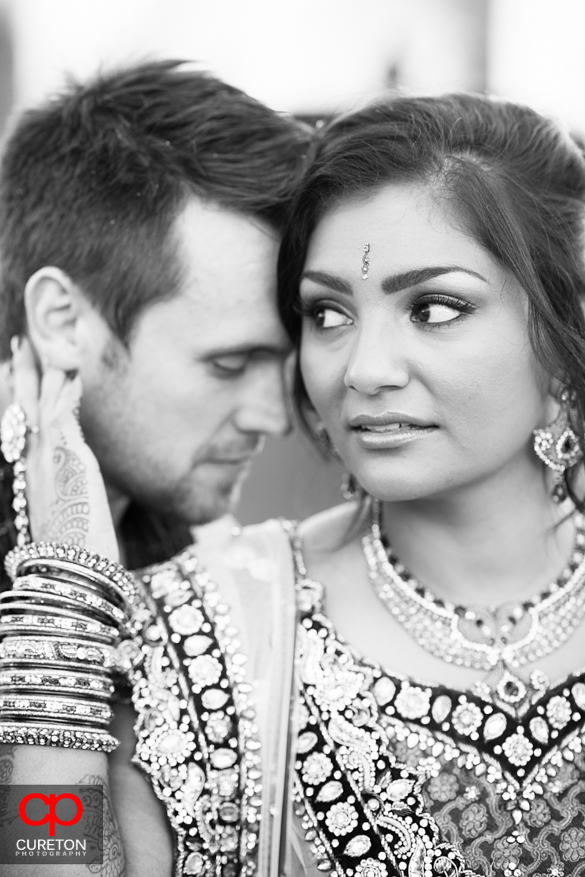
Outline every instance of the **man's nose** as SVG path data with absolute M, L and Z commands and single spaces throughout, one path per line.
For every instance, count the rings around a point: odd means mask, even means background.
M 259 366 L 246 391 L 246 398 L 238 409 L 237 426 L 241 431 L 276 436 L 284 436 L 292 430 L 291 411 L 292 407 L 282 364 Z

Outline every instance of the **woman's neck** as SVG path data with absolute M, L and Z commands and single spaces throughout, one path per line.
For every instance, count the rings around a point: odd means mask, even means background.
M 382 507 L 382 529 L 388 536 L 394 551 L 411 573 L 438 596 L 458 604 L 498 606 L 508 601 L 526 599 L 553 582 L 569 560 L 574 543 L 574 523 L 567 516 L 569 509 L 553 505 L 542 479 L 529 479 L 528 484 L 520 485 L 512 478 L 455 491 L 445 497 L 396 503 L 384 503 Z

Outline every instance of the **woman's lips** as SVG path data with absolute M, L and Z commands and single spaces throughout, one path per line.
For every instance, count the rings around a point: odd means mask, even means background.
M 435 425 L 415 422 L 409 419 L 397 420 L 381 417 L 371 418 L 358 418 L 362 422 L 352 425 L 352 430 L 360 444 L 364 447 L 370 449 L 384 449 L 395 448 L 432 433 L 437 428 Z

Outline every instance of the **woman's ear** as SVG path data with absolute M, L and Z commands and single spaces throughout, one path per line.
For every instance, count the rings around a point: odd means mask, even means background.
M 24 298 L 29 337 L 34 349 L 42 362 L 47 362 L 65 371 L 79 370 L 80 362 L 80 351 L 78 335 L 78 322 L 88 304 L 80 290 L 67 274 L 57 267 L 43 267 L 30 277 L 26 285 Z

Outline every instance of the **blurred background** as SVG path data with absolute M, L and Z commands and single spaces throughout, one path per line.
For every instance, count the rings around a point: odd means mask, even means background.
M 193 60 L 276 109 L 318 118 L 352 106 L 396 86 L 423 93 L 451 90 L 491 91 L 528 104 L 565 122 L 577 134 L 585 135 L 585 0 L 0 0 L 0 131 L 12 113 L 42 99 L 44 95 L 59 88 L 68 73 L 84 79 L 100 68 L 159 56 Z M 247 523 L 272 515 L 302 516 L 340 501 L 340 472 L 334 464 L 326 464 L 297 431 L 285 440 L 269 442 L 244 489 L 238 516 Z

